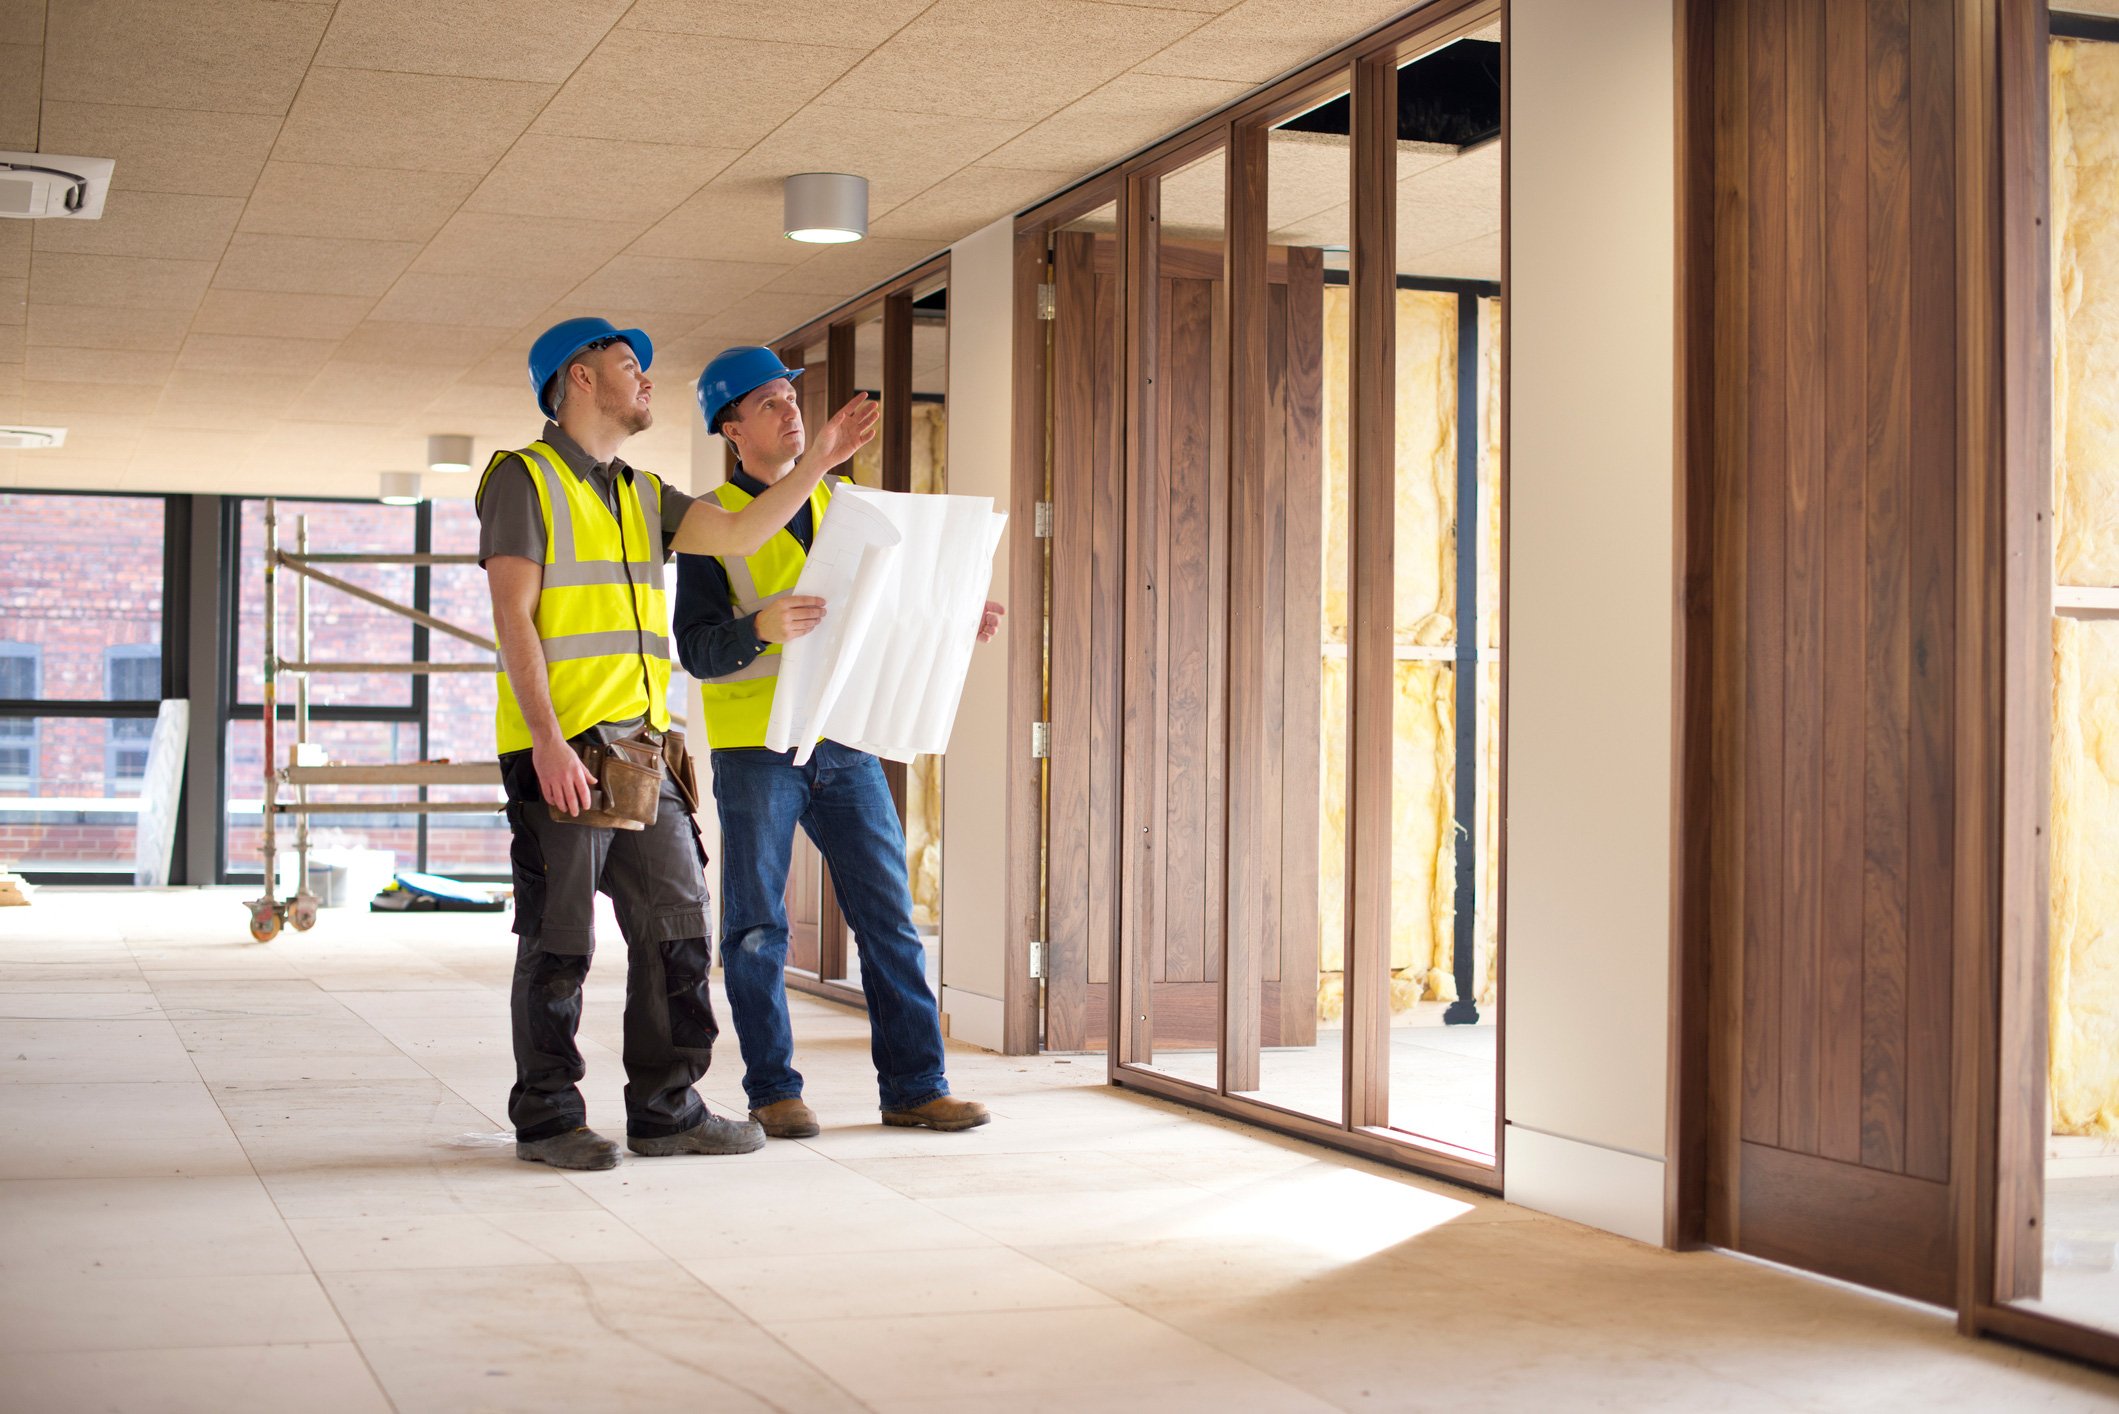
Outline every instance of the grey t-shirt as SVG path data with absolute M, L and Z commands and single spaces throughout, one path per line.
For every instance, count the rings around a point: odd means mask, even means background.
M 480 529 L 479 562 L 497 555 L 519 556 L 542 564 L 545 553 L 545 529 L 530 471 L 519 456 L 509 456 L 492 470 L 476 498 Z M 576 474 L 591 483 L 615 517 L 618 510 L 615 481 L 630 470 L 619 457 L 598 465 L 555 422 L 546 422 L 542 436 Z M 651 558 L 658 563 L 667 562 L 670 541 L 696 499 L 664 483 L 662 487 L 659 541 Z

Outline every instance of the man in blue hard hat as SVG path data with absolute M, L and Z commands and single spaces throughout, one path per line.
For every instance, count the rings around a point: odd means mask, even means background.
M 661 569 L 672 551 L 746 555 L 772 538 L 827 470 L 870 438 L 878 411 L 858 397 L 832 421 L 778 489 L 738 509 L 692 498 L 619 460 L 620 445 L 652 424 L 651 343 L 643 332 L 587 317 L 558 324 L 534 341 L 528 360 L 531 388 L 547 420 L 537 442 L 493 457 L 479 485 L 480 560 L 488 576 L 500 655 L 495 724 L 512 840 L 517 951 L 511 998 L 516 1079 L 508 1101 L 520 1159 L 571 1169 L 606 1169 L 618 1163 L 618 1145 L 587 1128 L 576 1034 L 594 937 L 594 895 L 611 897 L 629 954 L 623 1049 L 628 1148 L 639 1155 L 736 1154 L 763 1146 L 760 1126 L 708 1114 L 694 1087 L 708 1066 L 717 1029 L 709 995 L 704 855 L 692 816 L 697 791 L 680 735 L 669 731 L 667 614 Z M 627 761 L 634 790 L 621 804 L 614 756 Z M 613 774 L 601 789 L 591 761 Z
M 744 1082 L 751 1116 L 771 1138 L 801 1138 L 820 1131 L 795 1068 L 783 977 L 788 941 L 784 896 L 795 827 L 799 824 L 819 847 L 858 949 L 884 1124 L 955 1131 L 988 1123 L 985 1106 L 949 1095 L 938 1008 L 925 976 L 925 953 L 913 923 L 903 830 L 880 763 L 874 756 L 825 740 L 804 766 L 764 746 L 782 646 L 813 631 L 828 609 L 821 600 L 792 593 L 832 493 L 829 479 L 815 486 L 781 531 L 752 553 L 679 554 L 675 633 L 681 662 L 700 681 L 722 834 L 722 959 L 729 1004 L 746 1068 Z M 726 440 L 732 463 L 728 481 L 712 494 L 732 513 L 783 490 L 805 456 L 805 428 L 795 381 L 801 374 L 764 347 L 727 349 L 706 366 L 697 391 L 706 426 Z M 988 640 L 998 627 L 1002 607 L 989 603 L 978 637 Z

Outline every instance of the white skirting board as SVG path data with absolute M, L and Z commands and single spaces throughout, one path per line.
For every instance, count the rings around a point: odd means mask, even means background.
M 1664 1164 L 1661 1160 L 1511 1125 L 1505 1129 L 1505 1198 L 1509 1202 L 1658 1246 L 1664 1242 Z
M 1004 1048 L 1004 1009 L 1002 1000 L 944 985 L 939 1006 L 948 1019 L 948 1038 L 998 1052 Z

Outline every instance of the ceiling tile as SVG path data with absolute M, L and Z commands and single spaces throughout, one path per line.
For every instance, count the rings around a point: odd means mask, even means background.
M 465 210 L 541 217 L 557 208 L 569 215 L 646 224 L 660 219 L 732 162 L 741 150 L 529 134 L 519 140 L 465 203 Z
M 983 156 L 1024 130 L 1026 120 L 902 112 L 890 112 L 887 121 L 875 121 L 872 114 L 819 101 L 803 108 L 730 167 L 728 177 L 768 180 L 776 194 L 785 175 L 800 172 L 847 172 L 861 175 L 869 181 L 871 216 L 887 211 Z
M 772 9 L 772 31 L 795 41 L 864 50 L 875 48 L 928 6 L 933 0 L 780 0 Z M 758 7 L 747 0 L 637 0 L 620 23 L 622 28 L 713 36 L 732 39 L 755 39 L 760 31 Z
M 330 357 L 337 341 L 250 335 L 194 334 L 187 338 L 176 367 L 191 372 L 258 373 L 292 376 L 313 375 Z
M 336 166 L 269 161 L 242 215 L 240 229 L 248 232 L 424 242 L 432 237 L 478 183 L 466 174 Z
M 193 321 L 192 330 L 202 333 L 249 334 L 337 339 L 345 336 L 358 325 L 375 302 L 375 297 L 224 289 L 210 288 Z
M 31 262 L 33 223 L 17 220 L 0 220 L 0 276 L 20 278 L 27 276 Z
M 372 312 L 375 318 L 387 321 L 426 324 L 520 324 L 546 307 L 567 287 L 568 281 L 527 282 L 518 277 L 414 272 L 401 278 Z
M 1095 170 L 1180 128 L 1249 92 L 1252 86 L 1230 81 L 1159 77 L 1125 73 L 1059 111 L 1017 138 L 981 159 L 981 165 L 1084 173 Z
M 358 421 L 394 412 L 420 409 L 431 397 L 439 376 L 434 368 L 376 363 L 348 363 L 335 361 L 327 365 L 289 408 L 293 415 L 304 419 Z
M 239 233 L 232 240 L 213 282 L 219 288 L 297 293 L 378 296 L 388 289 L 421 248 L 412 242 L 367 241 Z
M 33 224 L 36 251 L 154 257 L 172 259 L 218 261 L 244 209 L 241 198 L 138 191 L 109 192 L 103 216 L 96 220 L 45 220 Z
M 859 293 L 938 253 L 945 243 L 927 239 L 893 239 L 878 234 L 855 244 L 814 248 L 818 251 L 809 261 L 784 273 L 765 287 L 771 293 L 820 295 L 842 298 Z
M 1241 5 L 1214 19 L 1137 66 L 1142 73 L 1188 77 L 1228 79 L 1256 85 L 1319 56 L 1405 10 L 1405 0 L 1341 0 L 1326 6 L 1311 0 L 1245 0 Z
M 443 417 L 479 418 L 486 417 L 519 419 L 520 435 L 525 441 L 533 437 L 538 415 L 527 387 L 527 377 L 518 360 L 515 377 L 519 381 L 507 387 L 461 381 L 441 391 L 427 404 L 426 412 Z
M 786 239 L 782 230 L 783 210 L 780 178 L 740 177 L 724 174 L 653 226 L 632 245 L 627 254 L 792 265 L 807 259 L 813 248 Z
M 793 43 L 745 41 L 619 29 L 603 41 L 535 122 L 537 133 L 665 142 L 707 147 L 746 147 L 760 139 L 860 59 L 861 51 Z
M 276 115 L 288 111 L 330 17 L 329 9 L 256 0 L 69 0 L 49 10 L 44 73 L 47 97 L 62 101 L 109 103 L 117 99 L 143 106 Z
M 485 175 L 553 94 L 552 85 L 319 67 L 311 69 L 272 153 L 277 160 Z
M 632 242 L 640 228 L 632 224 L 554 219 L 535 220 L 480 212 L 458 212 L 429 243 L 409 269 L 414 274 L 489 276 L 499 271 L 521 281 L 559 281 L 561 290 L 574 286 Z M 474 321 L 489 325 L 514 322 L 507 318 Z
M 113 384 L 158 388 L 171 369 L 175 355 L 168 352 L 37 346 L 28 349 L 25 361 L 26 377 L 30 383 Z
M 402 323 L 373 320 L 360 324 L 333 353 L 333 364 L 395 364 L 427 369 L 426 378 L 432 383 L 434 368 L 448 368 L 452 377 L 485 357 L 516 332 L 512 325 L 503 328 Z
M 0 0 L 0 44 L 41 45 L 44 38 L 47 0 Z
M 32 344 L 142 351 L 174 352 L 181 348 L 193 316 L 187 309 L 153 310 L 122 307 L 69 305 L 40 302 L 30 314 L 27 339 Z
M 550 83 L 562 83 L 625 11 L 628 0 L 449 0 L 445 5 L 426 0 L 340 0 L 315 62 L 327 65 Z
M 0 364 L 20 365 L 25 361 L 27 351 L 26 326 L 17 325 L 0 325 Z
M 11 415 L 30 422 L 63 421 L 75 413 L 152 413 L 161 394 L 160 388 L 149 384 L 102 382 L 32 382 L 25 379 L 23 386 L 23 412 Z
M 616 257 L 569 294 L 568 302 L 595 307 L 653 309 L 676 315 L 704 316 L 726 308 L 783 271 L 784 266 L 773 264 L 671 259 L 627 254 Z
M 43 112 L 43 146 L 46 151 L 113 158 L 112 191 L 154 191 L 240 197 L 249 196 L 279 130 L 280 117 L 106 104 L 46 101 Z
M 833 299 L 823 296 L 762 291 L 751 295 L 716 316 L 716 321 L 732 331 L 731 342 L 765 343 L 809 321 L 832 307 Z
M 260 416 L 274 415 L 294 400 L 311 379 L 309 374 L 254 371 L 233 377 L 225 371 L 178 369 L 170 373 L 156 417 L 158 421 L 176 420 L 197 425 L 220 425 L 233 414 L 241 414 L 247 426 Z
M 1041 119 L 1169 45 L 1199 25 L 1204 17 L 1194 13 L 1067 0 L 939 0 L 827 90 L 829 103 L 880 110 L 946 113 L 1030 122 Z
M 36 255 L 30 278 L 32 301 L 65 304 L 195 310 L 216 268 L 212 262 L 44 252 Z
M 928 242 L 931 251 L 1068 185 L 1079 174 L 1078 170 L 1038 170 L 974 165 L 959 172 L 872 222 L 873 236 Z
M 19 151 L 41 151 L 39 127 L 41 89 L 43 70 L 43 50 L 40 46 L 20 44 L 0 44 L 0 148 Z
M 26 322 L 28 283 L 27 278 L 0 278 L 0 325 L 18 325 Z

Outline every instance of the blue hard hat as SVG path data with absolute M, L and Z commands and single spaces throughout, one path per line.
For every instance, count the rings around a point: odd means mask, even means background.
M 779 378 L 795 379 L 801 375 L 803 369 L 786 367 L 771 349 L 760 346 L 739 346 L 724 350 L 708 363 L 699 378 L 697 390 L 699 404 L 707 426 L 712 431 L 718 415 L 725 407 L 765 384 Z
M 534 341 L 528 357 L 528 368 L 533 394 L 541 411 L 549 417 L 554 414 L 545 397 L 546 386 L 573 356 L 592 343 L 609 338 L 622 338 L 632 347 L 641 370 L 645 371 L 652 363 L 654 345 L 641 329 L 620 330 L 609 321 L 599 317 L 578 317 L 563 321 L 549 328 Z

